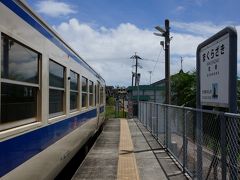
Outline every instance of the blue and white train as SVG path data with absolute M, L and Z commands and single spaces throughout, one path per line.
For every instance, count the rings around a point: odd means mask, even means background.
M 0 103 L 1 107 L 0 132 L 0 177 L 4 179 L 54 179 L 64 167 L 79 150 L 98 130 L 101 126 L 104 120 L 105 102 L 105 80 L 97 73 L 51 28 L 28 7 L 23 0 L 0 0 L 0 23 L 1 45 L 0 57 L 1 65 L 0 91 L 1 95 Z

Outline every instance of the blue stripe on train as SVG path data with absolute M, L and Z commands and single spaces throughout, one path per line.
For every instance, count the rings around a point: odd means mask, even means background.
M 0 2 L 1 2 L 10 9 L 21 18 L 35 29 L 38 31 L 45 37 L 53 43 L 67 54 L 74 60 L 83 66 L 87 69 L 93 74 L 98 77 L 99 75 L 83 60 L 78 57 L 72 52 L 67 48 L 65 46 L 62 42 L 51 33 L 47 30 L 39 23 L 32 17 L 22 9 L 12 0 L 1 0 Z
M 28 133 L 19 136 L 0 143 L 0 177 L 7 173 L 35 155 L 66 135 L 82 125 L 88 120 L 97 116 L 97 110 L 95 109 L 90 111 L 53 124 L 49 125 Z

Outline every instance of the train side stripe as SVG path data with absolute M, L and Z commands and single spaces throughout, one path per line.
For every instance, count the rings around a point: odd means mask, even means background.
M 33 131 L 2 142 L 0 142 L 0 177 L 7 173 L 35 155 L 39 153 L 49 146 L 57 141 L 69 133 L 76 129 L 82 125 L 87 121 L 97 116 L 97 109 L 92 110 L 78 115 L 44 127 L 38 129 Z

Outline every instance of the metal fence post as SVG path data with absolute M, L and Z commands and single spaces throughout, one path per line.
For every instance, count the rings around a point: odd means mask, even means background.
M 202 112 L 198 111 L 197 112 L 197 121 L 196 125 L 197 127 L 196 132 L 197 132 L 196 136 L 197 144 L 197 171 L 196 175 L 198 180 L 202 180 L 202 141 L 203 143 L 202 134 Z
M 186 171 L 185 168 L 186 170 L 187 158 L 187 143 L 186 128 L 186 123 L 187 115 L 186 110 L 184 110 L 184 114 L 183 125 L 183 170 L 184 174 Z
M 148 105 L 146 101 L 145 106 L 145 120 L 144 125 L 146 128 L 147 120 L 147 115 Z
M 238 158 L 239 146 L 238 142 L 239 144 L 238 124 L 236 121 L 238 119 L 235 117 L 231 117 L 231 119 L 226 122 L 228 123 L 227 125 L 228 137 L 229 153 L 230 169 L 229 168 L 230 174 L 230 179 L 238 179 Z
M 155 104 L 152 104 L 152 120 L 151 127 L 153 136 L 154 134 L 154 124 L 155 116 L 154 118 L 155 114 L 154 116 L 155 112 Z
M 140 108 L 141 108 L 140 102 L 138 102 L 138 119 L 141 123 L 141 119 L 139 118 L 141 118 L 140 114 L 141 110 Z
M 149 120 L 150 108 L 150 104 L 148 102 L 147 108 L 148 106 L 147 111 L 147 126 L 146 126 L 148 130 Z
M 152 134 L 152 128 L 153 114 L 153 105 L 151 102 L 150 107 L 151 111 L 150 116 L 149 129 Z
M 226 119 L 222 113 L 220 116 L 220 122 L 221 128 L 220 126 L 221 131 L 220 136 L 221 140 L 220 138 L 221 148 L 221 160 L 222 176 L 222 180 L 226 180 L 226 171 L 227 167 L 226 154 L 227 156 L 226 148 L 227 150 L 226 143 Z
M 150 115 L 148 127 L 148 129 L 151 133 L 151 129 L 152 115 L 152 103 L 150 103 Z
M 166 105 L 164 108 L 165 112 L 164 110 L 164 114 L 165 128 L 166 126 L 165 131 L 165 143 L 167 150 L 168 148 L 168 142 L 169 138 L 168 135 L 169 137 L 168 132 L 168 127 L 169 129 L 168 124 L 168 117 L 167 119 L 168 113 L 168 108 Z
M 158 127 L 159 113 L 159 105 L 157 103 L 157 111 L 156 124 L 157 129 L 156 130 L 157 140 L 159 140 L 158 135 L 159 134 Z
M 144 106 L 145 108 L 144 107 L 145 112 L 143 113 L 145 113 L 144 120 L 144 126 L 145 126 L 147 119 L 147 104 L 146 101 Z

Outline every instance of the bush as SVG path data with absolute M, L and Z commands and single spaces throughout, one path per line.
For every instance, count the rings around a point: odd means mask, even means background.
M 113 97 L 108 97 L 106 102 L 107 106 L 115 106 L 115 98 Z

